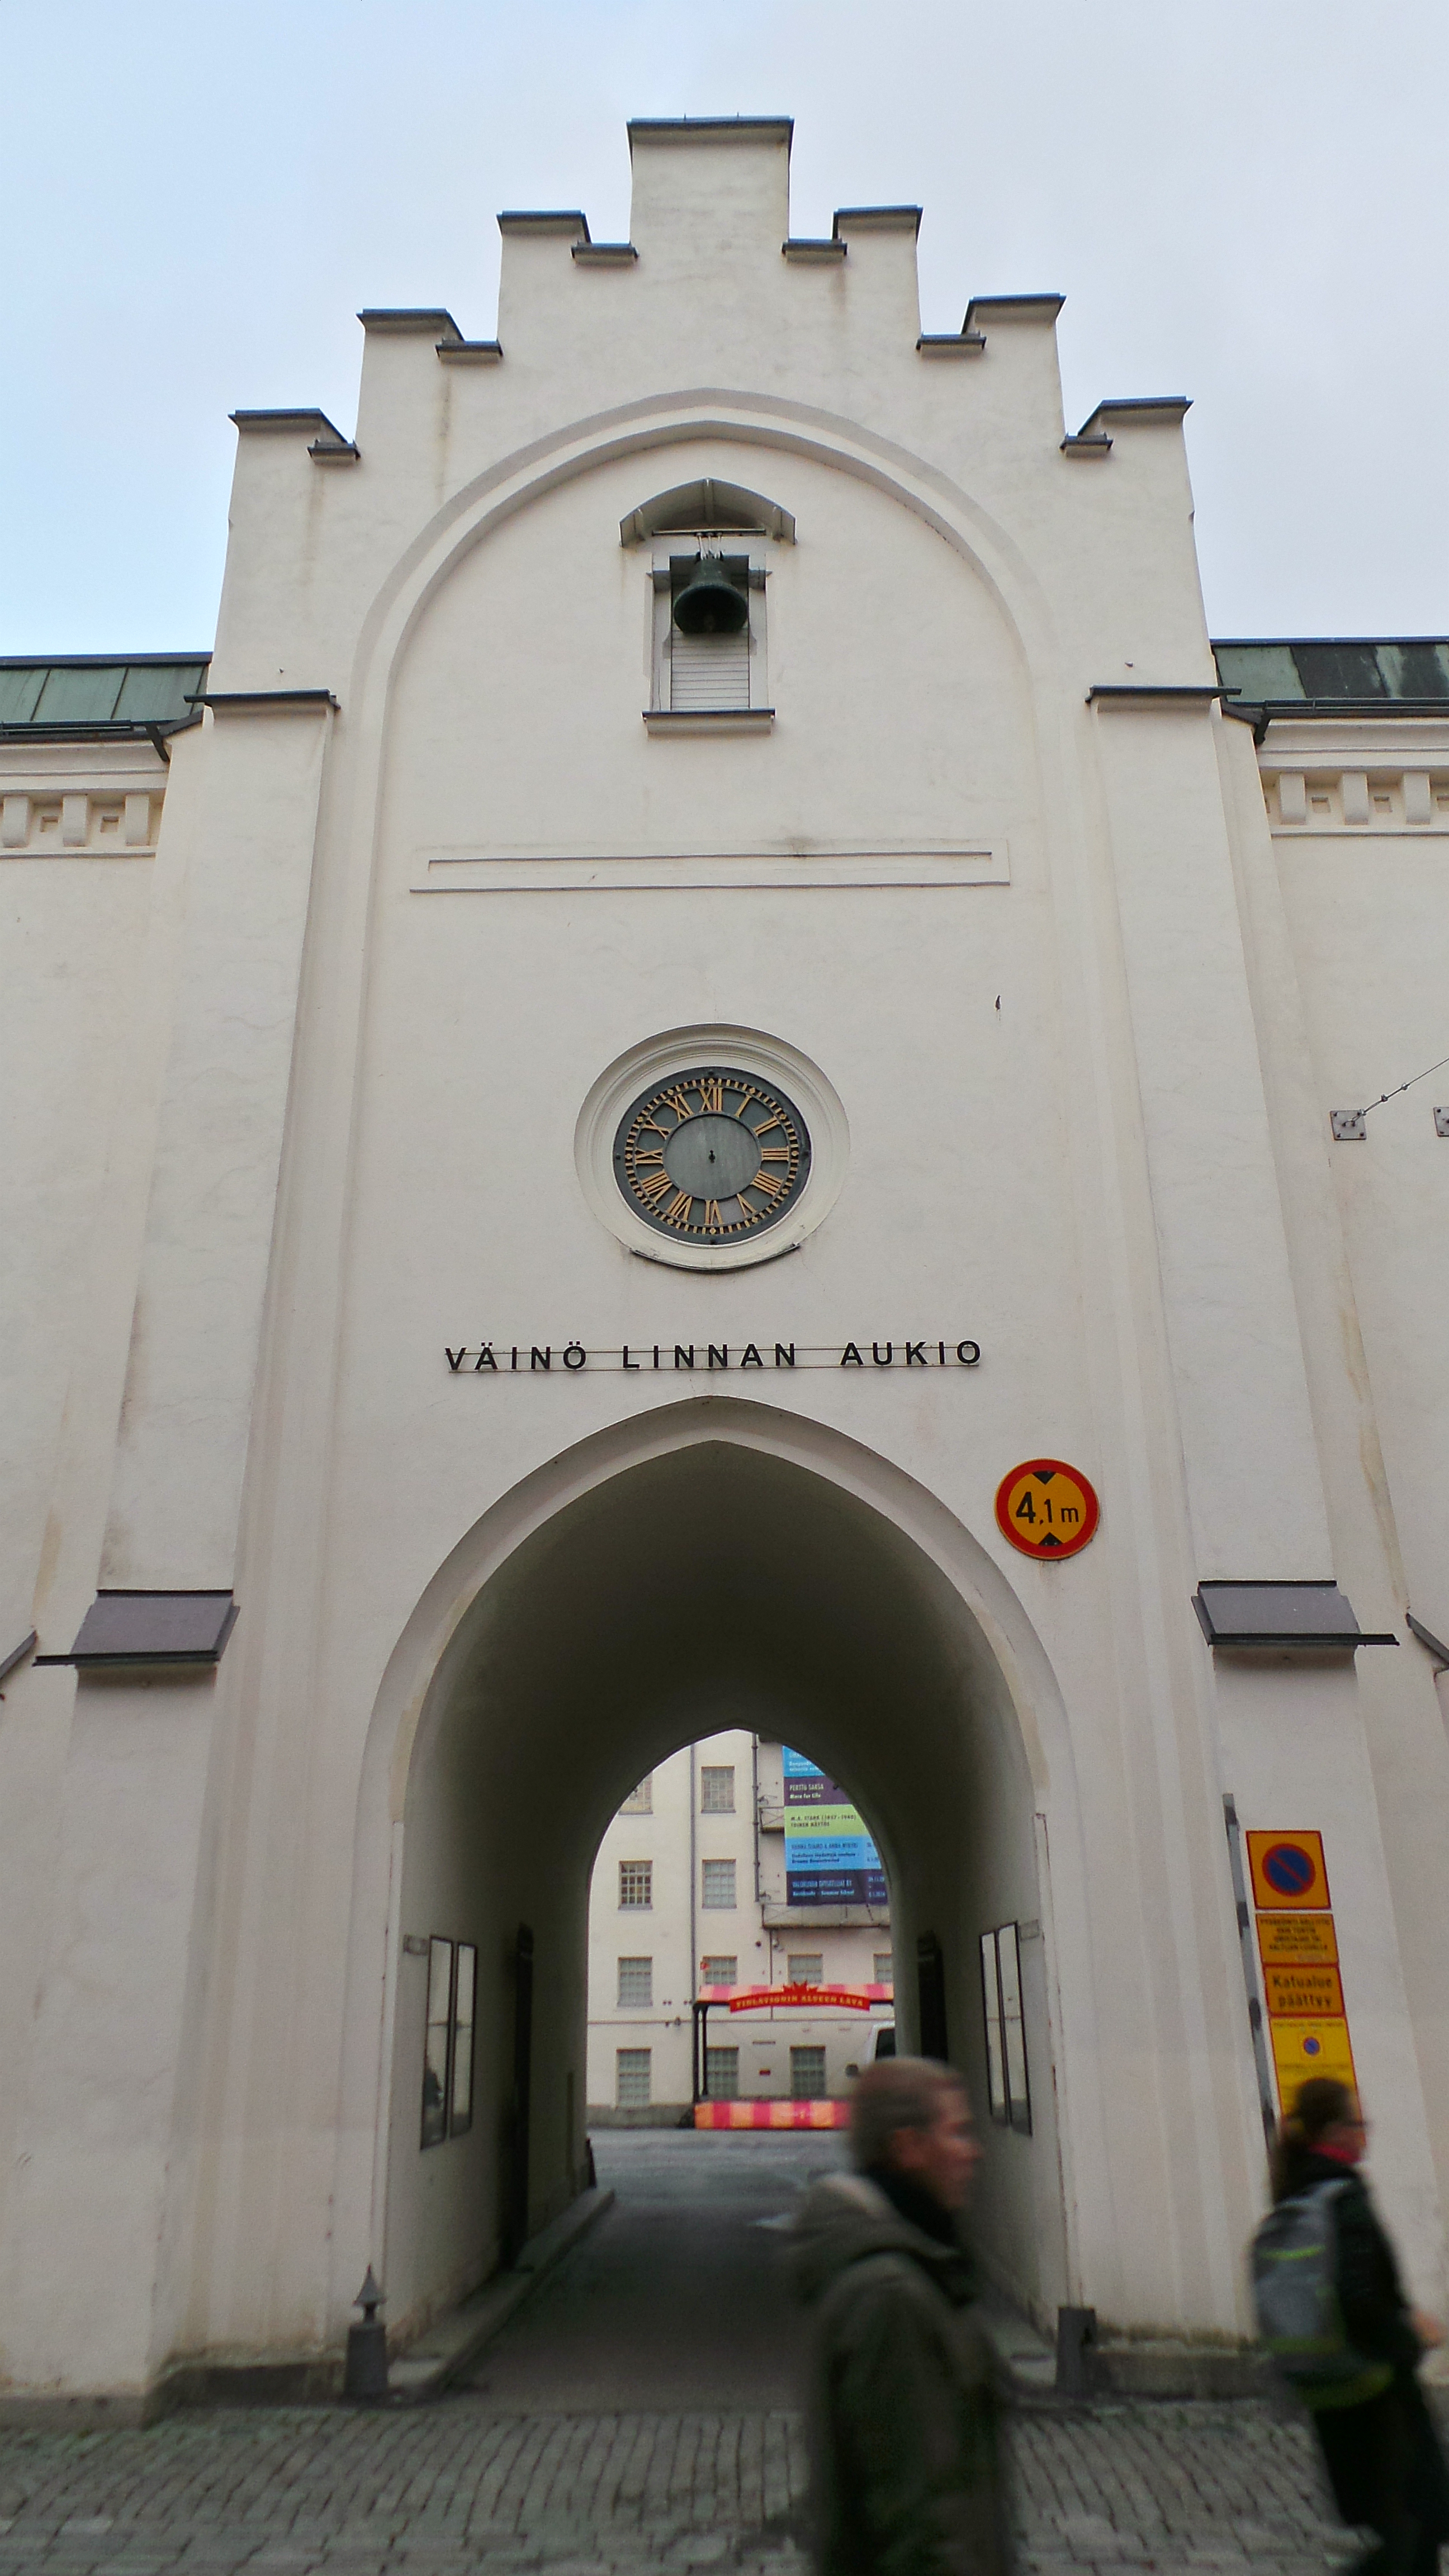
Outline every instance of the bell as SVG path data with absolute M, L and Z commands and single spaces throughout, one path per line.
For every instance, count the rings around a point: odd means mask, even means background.
M 673 622 L 687 636 L 738 635 L 748 623 L 748 602 L 746 594 L 729 578 L 719 555 L 704 554 L 685 588 L 680 592 L 674 604 Z

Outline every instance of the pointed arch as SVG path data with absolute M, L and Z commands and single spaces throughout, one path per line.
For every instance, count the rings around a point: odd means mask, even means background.
M 1062 1696 L 1034 1625 L 1003 1570 L 949 1509 L 902 1470 L 830 1427 L 762 1403 L 696 1397 L 596 1432 L 523 1480 L 464 1534 L 424 1591 L 394 1649 L 374 1707 L 359 1799 L 343 2127 L 376 2138 L 370 2195 L 358 2162 L 334 2212 L 334 2298 L 345 2301 L 358 2254 L 373 2260 L 387 2241 L 404 2314 L 415 2325 L 431 2274 L 399 2235 L 396 2160 L 411 2132 L 409 2029 L 363 1999 L 398 1995 L 402 1927 L 421 1927 L 435 1854 L 447 1843 L 435 1911 L 457 1910 L 471 1868 L 496 1889 L 480 1955 L 497 1953 L 504 1919 L 534 1920 L 557 1979 L 599 1831 L 642 1767 L 708 1727 L 693 1699 L 666 1691 L 674 1635 L 640 1658 L 636 1570 L 707 1507 L 710 1530 L 759 1530 L 717 1602 L 700 1598 L 706 1622 L 724 1603 L 749 1652 L 720 1673 L 731 1691 L 769 1680 L 781 1733 L 798 1723 L 834 1775 L 858 1780 L 901 1895 L 902 1938 L 930 1927 L 946 1936 L 956 2030 L 973 2056 L 976 1921 L 1033 1917 L 1038 2046 L 1050 2049 L 1051 2125 L 1035 2150 L 1030 2227 L 1018 2180 L 999 2229 L 1004 2273 L 1045 2305 L 1069 2293 L 1081 2267 L 1081 2234 L 1107 2233 L 1105 2210 L 1084 2211 L 1065 2169 L 1076 2161 L 1059 2113 L 1070 2080 L 1079 2139 L 1102 2122 L 1091 2054 L 1068 2069 L 1061 2042 L 1073 2017 L 1090 2017 L 1090 1950 L 1072 1743 Z M 577 2063 L 555 1994 L 552 2058 Z M 640 1511 L 647 1543 L 630 1547 L 624 1528 Z M 685 1566 L 711 1563 L 710 1549 L 685 1550 Z M 788 1554 L 789 1583 L 772 1582 Z

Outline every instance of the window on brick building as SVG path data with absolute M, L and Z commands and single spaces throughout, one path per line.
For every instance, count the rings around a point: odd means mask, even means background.
M 824 2046 L 792 2046 L 790 2052 L 791 2074 L 791 2095 L 794 2100 L 826 2098 L 826 2052 Z
M 653 1956 L 620 1956 L 617 1961 L 618 1975 L 617 1999 L 619 2007 L 653 2007 L 652 1982 Z
M 702 1904 L 705 1909 L 732 1910 L 736 1905 L 736 1865 L 734 1859 L 718 1860 L 702 1861 Z
M 704 1765 L 701 1769 L 701 1812 L 708 1814 L 733 1814 L 735 1810 L 735 1766 Z

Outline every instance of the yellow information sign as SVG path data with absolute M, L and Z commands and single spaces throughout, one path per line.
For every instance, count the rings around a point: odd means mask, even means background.
M 1285 2117 L 1291 2112 L 1301 2083 L 1312 2077 L 1332 2077 L 1358 2090 L 1346 2019 L 1325 2017 L 1316 2019 L 1272 2019 L 1269 2028 L 1281 2109 Z
M 1255 1906 L 1263 1910 L 1325 1910 L 1331 1905 L 1323 1853 L 1322 1836 L 1318 1831 L 1280 1831 L 1250 1830 L 1246 1835 Z
M 1344 2015 L 1343 1993 L 1337 1966 L 1322 1964 L 1274 1963 L 1264 1961 L 1264 1980 L 1267 2009 L 1271 2017 L 1321 2016 L 1336 2019 Z
M 1265 1968 L 1275 1963 L 1294 1962 L 1337 1965 L 1339 1957 L 1333 1918 L 1330 1914 L 1319 1915 L 1287 1913 L 1257 1916 L 1258 1949 Z

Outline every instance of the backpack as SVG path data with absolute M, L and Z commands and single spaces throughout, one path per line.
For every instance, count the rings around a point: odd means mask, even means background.
M 1252 2241 L 1251 2259 L 1258 2334 L 1282 2374 L 1311 2410 L 1357 2405 L 1382 2392 L 1392 2382 L 1392 2365 L 1371 2360 L 1354 2349 L 1345 2329 L 1337 2291 L 1337 2204 L 1349 2185 L 1346 2180 L 1323 2182 L 1281 2201 L 1263 2220 Z

